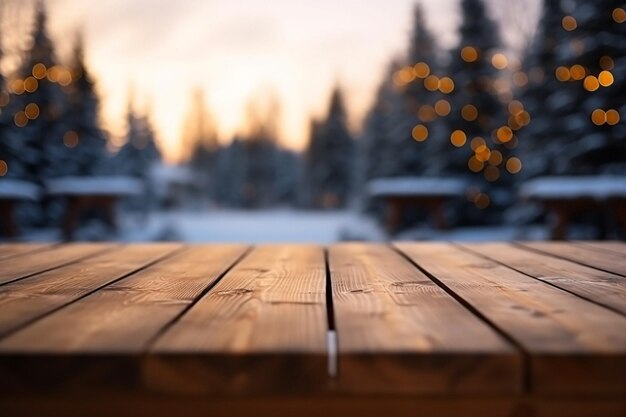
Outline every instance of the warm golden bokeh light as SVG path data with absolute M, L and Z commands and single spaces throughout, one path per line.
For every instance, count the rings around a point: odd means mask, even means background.
M 454 83 L 452 79 L 448 77 L 442 77 L 439 81 L 439 89 L 442 93 L 447 94 L 451 93 L 454 89 Z
M 39 115 L 40 113 L 39 106 L 35 103 L 29 103 L 25 108 L 25 113 L 28 119 L 32 120 L 36 119 Z
M 475 62 L 478 58 L 478 52 L 476 48 L 469 46 L 467 46 L 461 49 L 461 58 L 466 62 Z
M 524 109 L 524 105 L 518 100 L 512 100 L 508 105 L 508 111 L 513 115 L 515 115 L 520 113 L 525 110 Z
M 501 152 L 497 150 L 493 150 L 491 153 L 488 163 L 494 166 L 499 166 L 503 161 L 503 157 Z
M 475 151 L 475 155 L 476 159 L 484 163 L 488 161 L 491 155 L 491 151 L 488 147 L 484 145 L 481 145 L 477 147 Z
M 562 20 L 562 27 L 567 31 L 572 31 L 576 29 L 577 27 L 577 22 L 575 18 L 571 16 L 564 16 Z
M 451 106 L 450 104 L 447 100 L 443 99 L 439 99 L 435 104 L 435 110 L 437 114 L 438 115 L 443 117 L 449 115 L 451 111 Z
M 422 105 L 418 111 L 418 118 L 423 122 L 430 122 L 434 120 L 437 116 L 436 112 L 433 106 L 427 105 Z
M 466 133 L 461 130 L 456 130 L 451 133 L 450 139 L 451 143 L 456 147 L 461 147 L 466 144 L 467 138 Z
M 78 134 L 74 131 L 69 131 L 64 134 L 63 141 L 64 145 L 69 148 L 74 148 L 78 145 L 79 139 L 79 138 Z
M 32 70 L 32 74 L 36 79 L 40 80 L 46 77 L 47 71 L 46 67 L 43 63 L 39 63 L 35 65 L 34 66 Z
M 475 151 L 481 146 L 485 146 L 486 144 L 485 140 L 481 137 L 476 137 L 474 138 L 473 138 L 470 144 L 471 149 L 474 151 Z
M 497 53 L 492 56 L 491 62 L 494 67 L 495 68 L 501 70 L 506 69 L 508 65 L 508 61 L 505 55 L 501 53 Z
M 622 23 L 626 22 L 626 10 L 622 8 L 615 8 L 612 13 L 612 17 L 614 21 L 618 23 Z
M 583 84 L 585 89 L 588 91 L 592 92 L 598 90 L 600 84 L 598 80 L 599 79 L 592 75 L 588 75 L 584 80 Z
M 497 129 L 496 135 L 498 140 L 503 143 L 509 142 L 513 137 L 513 133 L 511 128 L 507 126 L 503 126 Z
M 5 176 L 8 172 L 8 167 L 7 163 L 3 160 L 0 160 L 0 177 L 1 177 Z
M 23 111 L 18 111 L 14 116 L 14 121 L 15 125 L 19 127 L 23 127 L 27 125 L 28 121 L 28 117 L 27 117 L 25 112 Z
M 424 80 L 424 85 L 427 90 L 432 91 L 436 91 L 439 87 L 439 79 L 437 76 L 431 75 Z
M 475 173 L 480 172 L 484 167 L 484 163 L 480 161 L 474 156 L 472 156 L 468 161 L 468 166 L 469 170 Z
M 36 78 L 31 76 L 24 80 L 24 90 L 30 93 L 31 93 L 35 92 L 38 88 L 38 82 Z
M 567 67 L 561 66 L 556 69 L 555 74 L 557 80 L 562 81 L 562 82 L 567 81 L 571 78 L 571 74 L 569 69 Z
M 429 74 L 430 76 L 430 68 L 427 63 L 423 62 L 420 62 L 414 65 L 414 73 L 417 78 L 425 79 Z
M 609 71 L 605 70 L 603 72 L 602 70 L 598 76 L 598 78 L 599 84 L 604 87 L 608 87 L 613 84 L 614 80 L 613 74 Z
M 421 124 L 415 126 L 412 130 L 412 135 L 413 139 L 419 142 L 421 142 L 427 139 L 428 137 L 429 132 L 426 126 L 425 126 Z
M 610 125 L 616 125 L 620 120 L 620 115 L 618 111 L 614 109 L 610 109 L 606 111 L 606 123 Z
M 574 80 L 581 80 L 585 77 L 587 73 L 585 69 L 582 65 L 576 64 L 570 68 L 571 78 Z
M 506 168 L 508 172 L 512 174 L 516 174 L 520 172 L 522 168 L 522 163 L 520 159 L 516 157 L 512 157 L 507 160 L 506 164 Z
M 600 109 L 595 109 L 592 113 L 591 118 L 592 122 L 596 125 L 599 126 L 604 124 L 607 120 L 606 112 L 604 110 Z
M 473 121 L 477 119 L 478 117 L 478 111 L 476 107 L 473 105 L 469 104 L 464 106 L 463 107 L 461 111 L 462 118 L 467 121 Z

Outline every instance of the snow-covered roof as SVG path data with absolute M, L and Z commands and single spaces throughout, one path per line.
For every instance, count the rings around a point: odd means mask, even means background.
M 35 201 L 38 200 L 41 194 L 41 189 L 35 184 L 23 180 L 7 179 L 0 179 L 0 199 L 21 200 L 31 200 Z
M 520 192 L 521 196 L 526 198 L 555 199 L 591 198 L 600 200 L 618 196 L 622 197 L 626 197 L 626 176 L 575 176 L 571 177 L 563 176 L 557 177 L 543 177 L 528 181 L 521 188 Z
M 137 195 L 143 193 L 143 185 L 141 181 L 130 177 L 118 176 L 104 176 L 100 177 L 64 177 L 46 181 L 47 190 L 48 194 L 55 195 L 93 195 L 112 196 Z
M 463 180 L 459 179 L 428 177 L 397 177 L 395 178 L 382 178 L 373 180 L 368 183 L 368 191 L 371 196 L 381 197 L 384 196 L 456 196 L 464 194 L 468 184 Z

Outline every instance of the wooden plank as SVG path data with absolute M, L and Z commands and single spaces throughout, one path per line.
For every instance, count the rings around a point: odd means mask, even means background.
M 95 385 L 136 387 L 141 381 L 141 355 L 155 336 L 190 305 L 226 271 L 245 252 L 246 247 L 239 245 L 222 246 L 202 245 L 185 249 L 161 262 L 106 287 L 32 324 L 0 341 L 0 374 L 5 375 L 4 382 L 19 386 L 44 388 L 59 384 L 69 389 L 89 382 Z
M 602 251 L 607 251 L 614 252 L 623 256 L 626 256 L 626 243 L 619 241 L 577 241 L 576 244 Z
M 602 271 L 548 255 L 542 254 L 509 244 L 501 243 L 489 243 L 485 244 L 458 244 L 464 248 L 493 260 L 504 264 L 509 267 L 597 303 L 608 307 L 616 311 L 626 314 L 626 281 L 623 277 L 608 272 Z
M 600 251 L 580 245 L 575 245 L 563 242 L 518 242 L 519 245 L 575 262 L 598 269 L 610 272 L 626 277 L 626 260 L 622 255 L 609 251 Z
M 52 249 L 48 250 L 28 256 L 21 256 L 15 259 L 9 258 L 0 261 L 0 285 L 63 266 L 68 264 L 111 249 L 117 245 L 112 244 L 92 243 L 83 243 L 81 244 L 70 244 L 53 247 Z
M 419 396 L 413 395 L 397 396 L 365 395 L 359 396 L 337 395 L 249 396 L 211 396 L 207 395 L 187 396 L 160 395 L 156 393 L 140 394 L 129 392 L 118 394 L 107 393 L 104 402 L 102 393 L 58 394 L 47 392 L 37 396 L 23 394 L 0 397 L 4 414 L 8 416 L 31 417 L 51 416 L 74 417 L 168 417 L 172 416 L 199 417 L 228 417 L 239 416 L 272 417 L 290 416 L 307 417 L 331 416 L 352 417 L 378 416 L 443 417 L 475 416 L 486 417 L 624 417 L 626 413 L 626 399 L 613 396 L 560 396 L 556 397 L 528 396 Z
M 327 379 L 327 360 L 326 337 L 328 328 L 325 304 L 325 292 L 326 278 L 323 248 L 306 245 L 266 245 L 255 249 L 158 339 L 147 361 L 146 373 L 153 389 L 191 393 L 273 393 L 308 392 L 325 387 Z
M 418 244 L 404 243 L 396 245 L 400 250 L 489 320 L 516 340 L 530 355 L 532 391 L 540 393 L 626 393 L 626 318 L 618 314 L 506 267 L 447 244 Z
M 41 251 L 48 248 L 51 248 L 53 244 L 51 243 L 19 243 L 15 244 L 0 244 L 0 260 L 6 259 L 33 253 Z
M 117 248 L 99 255 L 24 279 L 0 287 L 0 336 L 5 334 L 37 318 L 74 301 L 99 288 L 139 269 L 182 247 L 180 244 L 143 244 Z
M 340 244 L 330 247 L 329 256 L 336 326 L 338 335 L 339 365 L 339 384 L 344 390 L 352 392 L 397 394 L 502 393 L 521 391 L 522 383 L 522 356 L 491 328 L 460 304 L 430 279 L 389 247 L 380 245 L 354 244 Z

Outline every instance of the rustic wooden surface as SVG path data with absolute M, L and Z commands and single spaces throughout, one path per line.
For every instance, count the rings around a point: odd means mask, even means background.
M 12 415 L 172 415 L 260 415 L 424 415 L 545 416 L 626 416 L 626 244 L 620 242 L 518 243 L 454 244 L 450 243 L 336 244 L 326 248 L 312 245 L 225 245 L 141 244 L 0 245 L 0 409 Z

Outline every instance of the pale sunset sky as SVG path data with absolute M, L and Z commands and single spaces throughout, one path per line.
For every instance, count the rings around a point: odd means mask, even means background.
M 137 97 L 138 108 L 149 108 L 161 144 L 169 160 L 176 160 L 182 125 L 194 88 L 202 88 L 223 142 L 228 142 L 244 123 L 246 104 L 253 95 L 273 88 L 282 104 L 281 141 L 290 148 L 301 149 L 306 145 L 309 117 L 324 114 L 332 86 L 339 81 L 345 92 L 352 127 L 356 130 L 372 100 L 390 59 L 406 50 L 412 19 L 413 0 L 105 0 L 48 0 L 49 30 L 57 45 L 62 58 L 67 57 L 73 35 L 79 28 L 85 32 L 87 64 L 97 83 L 97 88 L 102 100 L 102 118 L 105 126 L 115 137 L 122 137 L 125 129 L 124 116 L 130 85 Z M 422 0 L 429 28 L 435 33 L 443 47 L 451 47 L 456 40 L 456 27 L 459 23 L 458 0 Z M 509 0 L 491 0 L 490 10 L 494 16 L 504 12 L 498 8 Z M 527 0 L 535 14 L 540 0 Z

